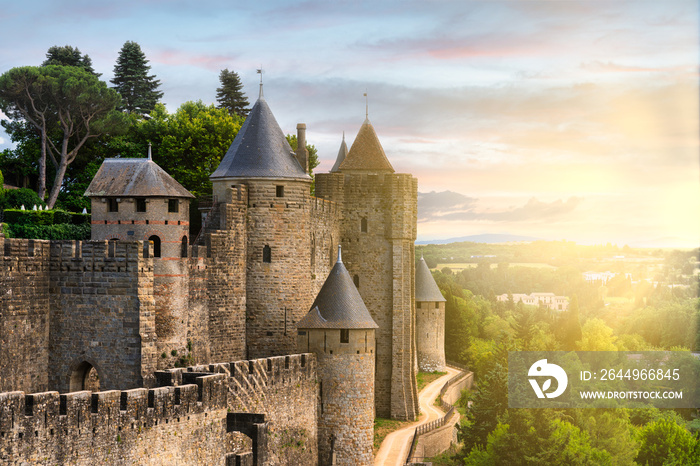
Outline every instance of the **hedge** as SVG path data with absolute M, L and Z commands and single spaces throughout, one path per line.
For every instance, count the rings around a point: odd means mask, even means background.
M 68 212 L 61 210 L 48 210 L 42 211 L 11 209 L 4 210 L 4 221 L 10 224 L 33 225 L 69 224 L 80 225 L 90 223 L 90 215 L 80 213 Z
M 4 235 L 9 238 L 43 239 L 52 240 L 89 240 L 91 235 L 91 228 L 90 224 L 75 225 L 71 224 L 39 225 L 18 224 L 3 224 Z

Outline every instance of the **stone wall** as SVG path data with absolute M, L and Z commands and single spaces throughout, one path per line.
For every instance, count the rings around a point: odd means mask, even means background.
M 313 298 L 317 295 L 324 283 L 337 258 L 337 248 L 340 241 L 340 225 L 341 211 L 336 203 L 311 196 L 310 203 L 310 264 Z
M 22 392 L 0 393 L 0 463 L 17 466 L 27 464 L 53 466 L 58 464 L 87 465 L 105 464 L 130 466 L 136 464 L 163 465 L 179 465 L 222 464 L 230 444 L 227 440 L 226 427 L 226 405 L 227 389 L 225 376 L 218 374 L 198 377 L 190 384 L 173 387 L 92 393 L 85 391 L 63 394 L 48 392 L 26 395 Z
M 418 413 L 415 371 L 414 247 L 417 212 L 417 180 L 410 175 L 398 174 L 353 174 L 329 173 L 316 175 L 316 195 L 321 198 L 334 201 L 342 211 L 340 227 L 344 264 L 355 281 L 364 302 L 379 327 L 376 332 L 375 408 L 377 416 L 401 419 L 414 419 Z
M 23 390 L 28 392 L 48 390 L 49 385 L 48 377 L 49 369 L 49 330 L 50 326 L 49 311 L 49 241 L 6 239 L 0 234 L 0 251 L 3 255 L 0 264 L 0 369 L 3 373 L 0 377 L 0 391 Z
M 91 241 L 87 242 L 51 241 L 50 246 L 50 267 L 49 302 L 51 326 L 49 344 L 49 387 L 62 392 L 81 388 L 71 387 L 71 377 L 76 377 L 84 362 L 97 369 L 101 389 L 134 388 L 152 385 L 152 373 L 156 368 L 155 305 L 153 295 L 153 258 L 144 257 L 142 243 L 136 242 Z
M 446 363 L 444 350 L 445 322 L 445 302 L 416 302 L 416 341 L 418 365 L 420 370 L 425 372 L 444 371 Z
M 205 365 L 162 371 L 157 374 L 160 384 L 177 386 L 188 372 L 197 374 L 212 373 L 226 374 L 228 390 L 228 412 L 233 413 L 249 413 L 264 414 L 268 427 L 268 434 L 266 451 L 267 465 L 317 465 L 318 452 L 317 411 L 318 389 L 317 358 L 312 354 L 296 354 L 287 356 Z M 240 435 L 236 437 L 239 441 L 229 448 L 230 453 L 243 453 L 250 448 L 250 442 L 241 441 Z
M 257 180 L 247 180 L 248 205 L 246 222 L 247 228 L 246 334 L 249 359 L 294 353 L 296 346 L 296 324 L 308 311 L 314 297 L 310 269 L 310 198 L 308 181 L 263 179 Z

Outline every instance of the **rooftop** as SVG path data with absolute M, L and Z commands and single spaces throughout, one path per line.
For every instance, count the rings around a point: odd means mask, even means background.
M 109 158 L 104 161 L 84 194 L 88 197 L 168 197 L 193 198 L 194 196 L 159 166 L 149 158 Z

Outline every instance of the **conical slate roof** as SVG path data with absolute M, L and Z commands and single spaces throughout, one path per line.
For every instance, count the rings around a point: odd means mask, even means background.
M 209 179 L 237 177 L 249 178 L 254 177 L 287 178 L 310 180 L 310 176 L 306 174 L 297 161 L 291 148 L 264 98 L 260 97 L 254 105 L 245 121 L 218 167 Z
M 359 131 L 346 157 L 339 167 L 340 171 L 350 171 L 357 170 L 361 171 L 380 172 L 380 171 L 393 173 L 394 169 L 389 162 L 379 141 L 375 131 L 368 119 L 366 119 Z
M 88 197 L 164 197 L 193 198 L 194 196 L 159 166 L 149 158 L 109 158 L 104 161 L 85 192 L 84 195 Z
M 416 268 L 415 275 L 415 300 L 423 302 L 441 302 L 446 301 L 442 294 L 431 273 L 423 257 L 422 256 Z
M 316 329 L 320 328 L 339 329 L 375 329 L 379 327 L 373 320 L 341 259 L 339 247 L 338 259 L 312 305 L 310 312 L 297 323 L 297 329 Z
M 345 135 L 343 132 L 343 137 L 335 163 L 330 171 L 332 173 L 338 172 L 341 164 L 344 160 L 348 154 L 348 150 L 347 145 L 345 141 Z

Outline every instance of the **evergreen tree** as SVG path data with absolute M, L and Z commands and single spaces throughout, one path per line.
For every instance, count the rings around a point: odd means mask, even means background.
M 122 96 L 121 108 L 127 112 L 142 115 L 148 114 L 154 109 L 156 104 L 163 95 L 158 89 L 160 81 L 155 79 L 155 75 L 148 74 L 151 67 L 147 65 L 148 61 L 138 44 L 132 41 L 127 41 L 120 51 L 114 70 L 114 77 L 110 82 L 114 85 L 114 89 Z
M 98 77 L 102 75 L 95 72 L 92 66 L 92 62 L 88 54 L 82 55 L 79 49 L 68 45 L 65 46 L 53 46 L 49 48 L 46 55 L 46 59 L 42 64 L 42 66 L 52 65 L 69 66 L 79 67 Z
M 222 87 L 217 88 L 217 92 L 216 99 L 219 104 L 218 108 L 226 108 L 232 116 L 237 115 L 245 118 L 249 111 L 248 107 L 249 103 L 245 95 L 242 90 L 243 86 L 237 73 L 224 68 L 220 73 L 219 79 Z

